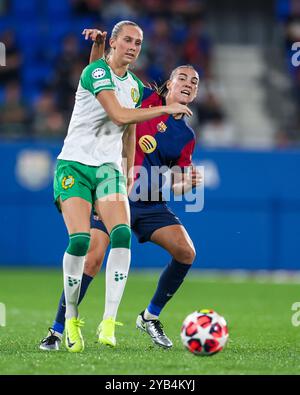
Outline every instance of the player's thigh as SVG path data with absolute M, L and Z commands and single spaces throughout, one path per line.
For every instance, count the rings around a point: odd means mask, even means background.
M 97 200 L 95 204 L 95 208 L 98 214 L 101 218 L 106 227 L 109 234 L 113 228 L 117 225 L 122 224 L 126 224 L 130 226 L 130 210 L 128 200 L 126 196 L 119 194 L 115 194 Z
M 103 164 L 99 169 L 97 173 L 98 183 L 96 191 L 95 208 L 99 216 L 105 225 L 109 234 L 113 227 L 119 224 L 125 224 L 130 225 L 130 210 L 128 201 L 126 183 L 127 185 L 126 177 L 112 164 Z
M 160 246 L 169 252 L 176 259 L 184 263 L 191 264 L 195 257 L 195 249 L 193 243 L 186 230 L 182 225 L 171 225 L 160 228 L 154 231 L 150 238 L 152 242 Z
M 77 162 L 61 160 L 59 160 L 56 167 L 54 181 L 54 198 L 58 209 L 62 211 L 63 217 L 69 233 L 70 234 L 82 232 L 89 232 L 90 226 L 89 222 L 90 218 L 91 206 L 93 201 L 91 192 L 96 173 L 95 169 Z
M 59 203 L 66 226 L 69 234 L 80 233 L 89 233 L 90 229 L 90 223 L 91 203 L 86 200 L 79 197 L 73 197 L 63 201 L 60 199 Z
M 86 275 L 94 276 L 98 273 L 101 268 L 104 258 L 105 254 L 110 242 L 109 236 L 103 231 L 98 229 L 92 228 L 91 231 L 91 238 L 90 245 L 85 261 L 85 266 L 84 271 Z
M 54 189 L 54 199 L 58 209 L 62 209 L 61 208 L 59 203 L 74 197 L 81 198 L 92 204 L 93 203 L 92 194 L 93 187 L 96 176 L 96 167 L 94 168 L 84 165 L 80 163 L 71 161 L 59 160 L 56 167 L 53 185 Z

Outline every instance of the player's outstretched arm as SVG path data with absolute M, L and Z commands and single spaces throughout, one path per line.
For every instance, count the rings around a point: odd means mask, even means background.
M 185 105 L 177 103 L 173 103 L 169 105 L 146 108 L 130 109 L 122 107 L 115 94 L 114 90 L 102 90 L 97 94 L 97 98 L 100 103 L 108 115 L 111 120 L 118 126 L 122 126 L 130 124 L 134 124 L 152 119 L 165 114 L 184 114 L 188 116 L 192 116 L 192 111 Z
M 106 31 L 103 32 L 97 29 L 84 29 L 82 33 L 82 35 L 84 35 L 86 40 L 90 39 L 93 41 L 93 45 L 91 49 L 89 61 L 89 63 L 91 63 L 103 57 L 105 50 L 105 44 L 107 33 Z

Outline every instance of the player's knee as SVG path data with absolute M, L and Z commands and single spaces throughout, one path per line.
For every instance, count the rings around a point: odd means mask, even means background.
M 114 227 L 111 232 L 110 235 L 111 248 L 125 248 L 130 249 L 131 243 L 131 231 L 130 227 L 126 224 L 121 224 Z
M 182 246 L 178 246 L 178 249 L 177 249 L 175 254 L 174 257 L 177 261 L 186 264 L 192 264 L 195 259 L 196 255 L 196 252 L 193 246 L 188 245 L 184 245 Z
M 80 256 L 84 256 L 86 255 L 89 248 L 90 240 L 90 234 L 88 233 L 74 233 L 76 234 L 71 234 L 69 237 L 69 244 L 67 249 L 67 253 L 71 255 Z
M 102 258 L 92 257 L 88 255 L 85 261 L 84 272 L 86 274 L 94 278 L 99 271 L 101 267 L 102 262 Z

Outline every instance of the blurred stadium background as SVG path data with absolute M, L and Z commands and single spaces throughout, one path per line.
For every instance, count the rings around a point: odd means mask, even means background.
M 300 270 L 300 174 L 300 69 L 291 65 L 291 47 L 293 42 L 300 41 L 300 1 L 294 0 L 221 0 L 142 0 L 0 0 L 0 41 L 6 45 L 6 67 L 0 67 L 0 168 L 1 180 L 0 209 L 1 226 L 0 235 L 0 267 L 61 267 L 61 260 L 67 241 L 67 235 L 61 218 L 52 202 L 52 177 L 56 156 L 61 148 L 74 102 L 74 95 L 82 69 L 87 65 L 90 46 L 81 35 L 83 28 L 96 27 L 110 31 L 115 23 L 122 19 L 135 20 L 144 30 L 145 40 L 139 62 L 134 71 L 145 82 L 164 82 L 174 67 L 180 64 L 192 63 L 202 76 L 199 94 L 193 107 L 194 115 L 191 122 L 197 134 L 196 163 L 205 165 L 205 206 L 202 212 L 194 214 L 185 213 L 183 203 L 171 205 L 188 229 L 198 252 L 195 268 L 202 269 Z M 149 245 L 139 246 L 134 240 L 132 268 L 164 267 L 168 258 L 159 248 Z

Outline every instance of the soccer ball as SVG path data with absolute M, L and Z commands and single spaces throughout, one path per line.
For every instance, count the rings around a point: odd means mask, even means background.
M 204 310 L 196 311 L 186 317 L 181 328 L 181 338 L 184 345 L 190 352 L 196 355 L 203 355 L 210 356 L 217 353 L 223 349 L 228 339 L 228 333 L 227 324 L 224 318 L 214 311 L 206 309 Z

